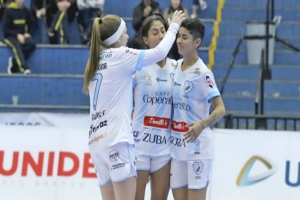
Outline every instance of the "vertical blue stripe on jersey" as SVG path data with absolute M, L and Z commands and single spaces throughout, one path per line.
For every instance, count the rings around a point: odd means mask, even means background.
M 135 88 L 137 83 L 136 84 L 136 79 L 134 75 L 132 78 L 132 88 L 134 89 Z
M 145 51 L 146 50 L 140 50 L 139 56 L 136 64 L 136 69 L 135 67 L 136 71 L 139 71 L 141 69 L 143 60 L 144 59 Z
M 220 96 L 220 95 L 219 91 L 214 91 L 210 93 L 206 96 L 206 100 L 208 101 L 209 104 L 210 102 L 210 101 L 213 97 Z
M 163 79 L 167 79 L 168 81 L 168 82 L 154 81 L 152 82 L 155 82 L 155 91 L 161 91 L 167 89 L 170 93 L 171 96 L 172 89 L 171 91 L 172 84 L 169 84 L 169 79 L 168 78 L 166 74 L 168 74 L 169 75 L 166 67 L 164 67 L 163 70 L 155 70 L 157 71 L 153 74 L 155 75 L 156 73 L 156 77 L 162 78 Z M 167 105 L 163 104 L 162 105 L 158 105 L 156 108 L 156 115 L 159 116 L 163 116 L 165 111 L 165 109 L 163 108 L 160 109 L 159 107 L 169 106 L 171 105 Z M 168 87 L 171 86 L 170 88 Z M 163 97 L 165 97 L 164 95 Z

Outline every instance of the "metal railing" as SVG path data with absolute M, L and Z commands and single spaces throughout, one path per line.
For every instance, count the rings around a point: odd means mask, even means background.
M 283 130 L 300 131 L 300 116 L 285 116 L 263 115 L 247 115 L 241 114 L 243 115 L 235 114 L 229 114 L 225 116 L 225 123 L 224 128 L 231 129 L 248 129 L 279 130 Z M 264 122 L 261 126 L 260 122 Z M 282 123 L 279 122 L 284 122 Z

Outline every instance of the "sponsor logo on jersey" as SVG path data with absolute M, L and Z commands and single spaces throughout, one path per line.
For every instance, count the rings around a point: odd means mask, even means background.
M 103 63 L 98 66 L 98 70 L 103 70 L 107 69 L 107 63 Z
M 109 156 L 110 160 L 114 162 L 118 160 L 120 157 L 119 151 L 115 150 L 111 150 L 113 151 L 110 151 Z
M 181 84 L 176 82 L 174 82 L 174 86 L 181 86 Z
M 164 104 L 168 105 L 172 104 L 172 97 L 152 97 L 148 95 L 144 95 L 143 97 L 143 101 L 144 103 L 148 103 L 152 105 L 157 104 Z
M 193 142 L 195 146 L 194 147 L 194 154 L 200 154 L 200 141 L 201 140 L 197 139 Z
M 183 139 L 172 136 L 171 137 L 171 144 L 175 146 L 176 147 L 184 147 L 185 148 L 186 147 L 185 140 Z
M 188 98 L 189 98 L 188 94 L 191 92 L 194 87 L 194 86 L 193 82 L 192 82 L 188 80 L 187 79 L 184 83 L 184 91 L 185 95 L 184 93 L 183 97 Z
M 157 82 L 167 82 L 167 79 L 164 79 L 156 78 Z
M 206 76 L 206 83 L 209 88 L 213 88 L 213 84 L 214 85 L 212 80 L 211 80 L 209 76 Z
M 146 142 L 156 144 L 167 144 L 167 140 L 165 136 L 162 136 L 148 133 L 144 133 L 144 136 L 143 141 Z
M 112 165 L 111 170 L 112 171 L 116 169 L 125 167 L 125 163 L 120 163 Z
M 168 129 L 169 125 L 170 125 L 170 120 L 171 119 L 167 118 L 152 116 L 145 116 L 144 119 L 144 126 L 153 127 L 155 128 Z
M 180 101 L 181 102 L 175 101 L 173 103 L 173 108 L 175 109 L 184 110 L 188 112 L 191 111 L 191 106 L 188 104 L 184 102 Z
M 185 133 L 189 130 L 187 126 L 188 124 L 186 122 L 182 122 L 172 121 L 172 123 L 171 130 L 175 132 Z
M 89 133 L 93 133 L 97 131 L 99 129 L 103 127 L 107 126 L 107 120 L 103 121 L 102 121 L 96 126 L 91 125 L 90 128 L 90 129 Z
M 145 85 L 152 86 L 152 77 L 149 75 L 147 74 L 143 76 L 145 83 Z
M 138 137 L 139 133 L 139 131 L 133 131 L 133 137 L 136 137 L 134 138 Z
M 93 121 L 104 116 L 105 114 L 105 110 L 101 111 L 103 112 L 98 112 L 94 114 L 92 114 L 92 121 Z
M 129 53 L 133 55 L 137 55 L 137 52 L 134 52 L 134 51 L 130 49 L 126 49 L 125 52 L 125 53 Z
M 91 140 L 89 141 L 89 145 L 93 144 L 93 143 L 97 142 L 102 139 L 105 139 L 107 135 L 107 133 L 102 134 L 98 135 Z
M 196 74 L 200 74 L 200 68 L 196 68 L 194 72 Z
M 112 51 L 107 52 L 103 51 L 105 52 L 102 52 L 100 56 L 100 60 L 107 60 L 111 58 L 112 58 Z
M 201 179 L 201 176 L 200 176 L 203 170 L 204 166 L 203 162 L 199 161 L 195 161 L 193 164 L 193 169 L 195 173 L 196 174 L 195 179 Z
M 173 82 L 174 80 L 175 73 L 174 75 L 174 73 L 170 73 L 170 77 Z

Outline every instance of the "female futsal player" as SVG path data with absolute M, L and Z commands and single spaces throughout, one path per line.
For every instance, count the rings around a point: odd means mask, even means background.
M 142 67 L 151 65 L 165 58 L 172 45 L 180 25 L 184 18 L 184 14 L 181 10 L 174 14 L 166 36 L 156 48 L 148 50 L 137 50 L 124 47 L 126 45 L 128 38 L 125 22 L 119 17 L 115 15 L 108 15 L 101 19 L 97 18 L 94 21 L 91 41 L 90 54 L 86 68 L 84 78 L 84 91 L 90 95 L 90 111 L 91 123 L 89 133 L 89 146 L 91 157 L 95 166 L 103 200 L 134 200 L 136 189 L 136 177 L 135 160 L 131 122 L 132 100 L 132 76 L 135 71 L 141 69 Z
M 170 121 L 172 109 L 172 90 L 174 70 L 177 61 L 165 57 L 161 61 L 148 67 L 142 69 L 134 74 L 134 100 L 135 104 L 134 108 L 132 125 L 134 132 L 137 172 L 138 175 L 137 182 L 136 200 L 144 200 L 146 185 L 150 174 L 151 188 L 151 200 L 166 200 L 168 196 L 170 177 L 170 162 L 171 158 L 170 153 L 171 148 L 170 143 Z M 165 36 L 168 25 L 161 15 L 156 14 L 149 17 L 144 21 L 141 29 L 141 33 L 145 44 L 151 49 L 156 47 Z
M 213 74 L 198 56 L 197 50 L 201 44 L 205 32 L 205 28 L 199 19 L 186 19 L 182 24 L 178 33 L 177 42 L 179 52 L 184 58 L 179 60 L 175 71 L 173 91 L 173 103 L 174 111 L 171 129 L 172 136 L 171 141 L 172 145 L 171 178 L 170 183 L 175 200 L 205 200 L 207 187 L 209 182 L 209 178 L 212 166 L 213 156 L 213 134 L 210 127 L 220 120 L 225 114 L 225 108 L 221 97 L 216 85 Z M 214 108 L 213 112 L 209 115 L 210 103 Z

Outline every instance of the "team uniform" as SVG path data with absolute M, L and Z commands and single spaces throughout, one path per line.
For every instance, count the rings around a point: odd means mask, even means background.
M 135 73 L 134 79 L 134 102 L 135 102 L 132 126 L 133 126 L 133 134 L 135 142 L 135 146 L 137 170 L 142 170 L 154 172 L 165 166 L 171 159 L 170 154 L 171 148 L 170 143 L 171 139 L 170 128 L 170 120 L 172 112 L 172 92 L 174 72 L 176 65 L 176 61 L 171 59 L 167 58 L 165 66 L 162 68 L 156 64 L 150 67 L 144 68 L 138 72 Z
M 186 143 L 184 140 L 184 135 L 188 130 L 187 125 L 193 122 L 200 122 L 209 116 L 210 103 L 210 99 L 220 95 L 217 87 L 215 83 L 213 74 L 200 59 L 192 66 L 184 71 L 182 71 L 181 66 L 183 61 L 182 59 L 178 61 L 177 67 L 175 70 L 173 93 L 173 119 L 171 129 L 172 139 L 171 137 L 172 148 L 171 157 L 172 155 L 171 172 L 171 188 L 174 189 L 181 188 L 186 186 L 190 189 L 201 189 L 207 186 L 212 165 L 213 155 L 213 133 L 209 127 L 203 130 L 196 140 L 192 143 Z
M 171 47 L 179 27 L 177 24 L 171 24 L 169 28 L 166 36 L 156 48 L 149 50 L 137 50 L 124 47 L 108 49 L 104 49 L 101 53 L 98 68 L 88 87 L 90 96 L 90 113 L 91 123 L 89 133 L 89 147 L 92 160 L 96 169 L 98 180 L 100 185 L 104 185 L 111 181 L 116 182 L 122 181 L 128 178 L 136 175 L 135 162 L 134 143 L 131 124 L 131 117 L 133 96 L 132 87 L 132 77 L 135 71 L 139 71 L 142 67 L 150 65 L 163 59 L 163 55 L 167 55 L 167 53 Z

